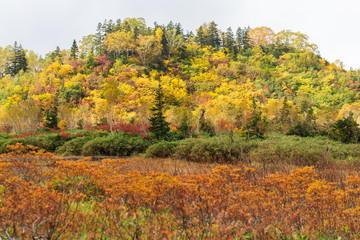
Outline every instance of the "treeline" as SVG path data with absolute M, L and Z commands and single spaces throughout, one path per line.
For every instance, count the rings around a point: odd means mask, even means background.
M 230 27 L 225 31 L 220 30 L 215 22 L 206 23 L 199 27 L 195 33 L 185 31 L 179 22 L 165 25 L 155 23 L 153 27 L 148 26 L 143 18 L 128 18 L 126 19 L 99 23 L 95 33 L 85 36 L 79 41 L 74 40 L 69 50 L 57 48 L 42 57 L 16 43 L 0 49 L 0 124 L 3 132 L 17 132 L 37 128 L 60 129 L 94 129 L 106 125 L 109 131 L 118 133 L 120 124 L 130 124 L 138 126 L 143 133 L 147 133 L 150 127 L 157 138 L 166 138 L 168 131 L 181 131 L 185 137 L 195 137 L 203 134 L 212 135 L 225 131 L 249 138 L 262 137 L 271 132 L 279 132 L 303 136 L 326 135 L 345 142 L 359 142 L 358 124 L 360 120 L 359 71 L 345 71 L 340 61 L 331 64 L 320 56 L 316 45 L 308 41 L 308 36 L 302 33 L 285 30 L 276 33 L 268 27 L 241 27 L 233 31 Z

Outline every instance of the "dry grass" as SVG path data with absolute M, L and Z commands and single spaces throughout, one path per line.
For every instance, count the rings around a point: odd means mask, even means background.
M 168 173 L 173 176 L 182 175 L 210 174 L 215 167 L 220 165 L 219 164 L 197 163 L 186 161 L 167 158 L 150 158 L 136 157 L 132 157 L 126 160 L 129 161 L 125 169 L 129 171 L 150 171 L 155 172 Z
M 231 168 L 237 167 L 242 164 L 228 164 L 206 163 L 199 163 L 187 161 L 168 158 L 146 158 L 139 156 L 133 156 L 135 157 L 126 158 L 127 164 L 123 171 L 138 171 L 155 172 L 168 173 L 173 176 L 182 175 L 191 175 L 210 174 L 216 167 L 225 165 Z M 333 182 L 341 187 L 348 178 L 349 176 L 360 175 L 360 165 L 345 161 L 334 161 L 330 160 L 326 162 L 314 167 L 315 172 L 319 175 L 319 177 L 329 182 Z M 281 173 L 290 174 L 293 170 L 301 168 L 306 165 L 302 166 L 285 162 L 277 162 L 267 163 L 256 161 L 251 161 L 251 162 L 243 165 L 246 167 L 253 168 L 257 171 L 253 174 L 258 178 L 263 178 L 271 174 Z

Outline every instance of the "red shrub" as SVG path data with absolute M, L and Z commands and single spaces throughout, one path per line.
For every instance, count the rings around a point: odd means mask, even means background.
M 64 138 L 70 138 L 71 133 L 69 132 L 62 132 L 58 134 L 60 135 L 60 136 Z

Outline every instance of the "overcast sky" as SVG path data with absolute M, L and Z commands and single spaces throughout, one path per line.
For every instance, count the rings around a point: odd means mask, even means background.
M 223 31 L 230 26 L 235 30 L 238 26 L 243 27 L 248 26 L 253 27 L 268 26 L 276 32 L 286 29 L 294 31 L 299 31 L 308 35 L 311 42 L 318 45 L 321 55 L 331 62 L 340 59 L 344 64 L 346 68 L 360 68 L 359 58 L 360 54 L 360 32 L 357 25 L 360 21 L 360 1 L 352 0 L 300 0 L 176 0 L 49 0 L 0 0 L 0 47 L 12 44 L 16 41 L 22 44 L 24 48 L 33 50 L 42 55 L 58 47 L 70 49 L 73 39 L 80 40 L 83 36 L 94 33 L 98 22 L 102 22 L 106 19 L 123 19 L 127 17 L 144 17 L 148 25 L 153 26 L 154 20 L 161 24 L 167 24 L 170 20 L 181 23 L 184 29 L 193 31 L 204 22 L 215 21 Z

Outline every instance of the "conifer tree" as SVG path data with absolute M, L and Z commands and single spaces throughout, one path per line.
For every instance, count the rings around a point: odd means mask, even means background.
M 5 72 L 6 74 L 10 74 L 11 76 L 15 76 L 16 74 L 22 70 L 25 72 L 28 68 L 28 65 L 25 50 L 23 50 L 22 46 L 17 44 L 17 42 L 15 42 L 13 47 L 12 50 L 12 54 L 7 63 Z
M 229 27 L 226 32 L 225 35 L 225 42 L 223 43 L 225 48 L 227 48 L 232 54 L 235 50 L 235 41 L 233 32 L 231 28 L 232 27 Z
M 58 45 L 55 50 L 52 52 L 50 54 L 51 61 L 54 62 L 57 60 L 60 60 L 58 61 L 62 62 L 61 51 L 60 47 Z
M 197 31 L 196 40 L 197 43 L 201 45 L 205 45 L 206 44 L 205 39 L 205 34 L 202 26 L 200 26 Z
M 79 50 L 78 49 L 77 43 L 76 40 L 74 40 L 71 48 L 70 58 L 73 59 L 77 59 L 77 55 Z
M 247 139 L 254 138 L 262 138 L 264 137 L 266 121 L 262 118 L 262 114 L 256 102 L 256 98 L 254 97 L 253 96 L 252 103 L 252 109 L 251 116 L 248 120 L 248 121 L 245 125 L 245 131 L 246 137 Z
M 51 107 L 51 109 L 46 110 L 44 113 L 44 127 L 46 128 L 53 129 L 57 129 L 58 121 L 57 115 L 58 111 L 57 105 L 55 105 Z
M 215 48 L 219 48 L 220 46 L 221 40 L 220 42 L 219 30 L 217 28 L 217 24 L 213 21 L 209 23 L 208 30 L 208 44 Z
M 153 112 L 153 116 L 149 119 L 150 123 L 150 126 L 149 131 L 154 134 L 156 138 L 161 139 L 165 139 L 167 136 L 170 129 L 168 121 L 167 123 L 163 114 L 164 102 L 164 96 L 161 85 L 159 82 L 159 86 L 155 93 L 155 106 L 150 110 Z

